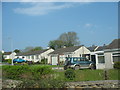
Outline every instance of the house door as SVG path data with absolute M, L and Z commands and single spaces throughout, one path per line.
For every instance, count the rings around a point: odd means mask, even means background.
M 96 63 L 96 59 L 95 55 L 91 55 L 91 62 L 92 60 L 95 64 Z
M 57 65 L 58 64 L 58 60 L 57 56 L 52 56 L 52 65 Z
M 91 62 L 92 60 L 95 64 L 95 69 L 96 67 L 96 56 L 95 55 L 91 55 Z

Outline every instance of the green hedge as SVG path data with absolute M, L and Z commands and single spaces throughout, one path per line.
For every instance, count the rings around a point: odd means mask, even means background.
M 6 59 L 1 62 L 3 62 L 11 64 L 12 63 L 12 59 Z
M 52 73 L 52 71 L 50 67 L 46 66 L 42 66 L 34 65 L 36 66 L 22 65 L 17 65 L 11 66 L 6 65 L 2 66 L 3 73 L 3 77 L 5 78 L 12 79 L 19 79 L 17 80 L 22 79 L 26 79 L 30 78 L 36 80 L 47 77 L 48 74 Z
M 116 69 L 120 69 L 120 61 L 114 63 L 114 68 Z

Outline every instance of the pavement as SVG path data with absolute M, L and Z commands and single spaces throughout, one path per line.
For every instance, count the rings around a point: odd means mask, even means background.
M 53 70 L 64 70 L 64 68 L 62 67 L 52 67 Z

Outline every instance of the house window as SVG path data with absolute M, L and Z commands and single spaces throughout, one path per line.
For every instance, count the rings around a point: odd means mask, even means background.
M 29 60 L 30 58 L 30 56 L 26 56 L 28 57 Z
M 39 55 L 36 55 L 36 59 L 39 59 Z
M 32 59 L 34 59 L 34 56 L 32 54 Z
M 105 61 L 104 56 L 98 56 L 98 63 L 105 63 Z
M 77 58 L 73 58 L 73 62 L 77 62 Z
M 120 61 L 120 53 L 113 53 L 112 57 L 113 55 L 113 62 L 117 62 Z
M 99 53 L 98 56 L 98 63 L 105 63 L 104 53 L 103 55 L 103 53 Z

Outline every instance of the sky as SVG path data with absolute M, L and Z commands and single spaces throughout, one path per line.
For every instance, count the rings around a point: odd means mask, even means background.
M 118 38 L 118 3 L 116 2 L 65 2 L 16 2 L 2 2 L 2 49 L 6 51 L 10 51 L 16 49 L 23 49 L 29 46 L 34 46 L 32 47 L 38 46 L 42 46 L 43 48 L 47 48 L 48 46 L 49 41 L 54 40 L 56 40 L 62 33 L 72 31 L 76 32 L 79 38 L 80 44 L 85 46 L 88 47 L 92 45 L 96 45 L 101 46 L 104 44 L 108 44 L 112 42 L 114 39 Z

